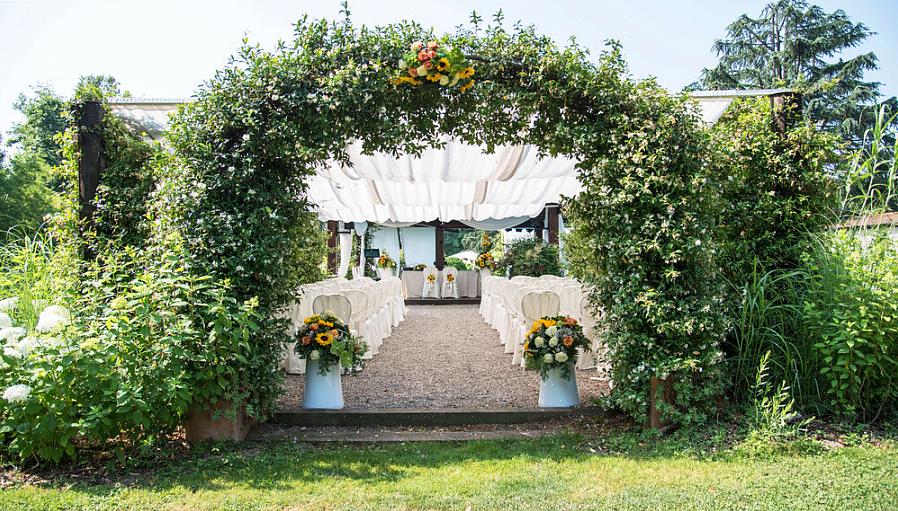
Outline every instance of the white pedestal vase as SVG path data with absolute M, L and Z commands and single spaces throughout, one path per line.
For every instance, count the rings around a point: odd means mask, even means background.
M 384 268 L 378 267 L 377 269 L 378 275 L 381 280 L 388 277 L 393 277 L 395 269 L 393 268 Z
M 545 379 L 540 378 L 540 390 L 538 403 L 540 407 L 551 408 L 571 407 L 580 405 L 580 401 L 576 378 L 575 368 L 570 366 L 570 379 L 564 378 L 561 368 L 553 368 L 548 371 Z
M 340 364 L 334 364 L 323 376 L 319 371 L 319 361 L 307 359 L 303 403 L 303 409 L 342 409 L 344 406 L 341 377 L 342 370 Z

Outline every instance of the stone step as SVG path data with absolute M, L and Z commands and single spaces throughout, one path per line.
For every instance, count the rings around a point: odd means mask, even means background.
M 596 407 L 583 407 L 581 408 L 513 408 L 479 409 L 446 408 L 438 409 L 359 409 L 325 410 L 283 409 L 275 414 L 270 422 L 280 425 L 312 427 L 325 426 L 429 426 L 433 427 L 487 424 L 522 424 L 564 419 L 574 419 L 586 416 L 603 416 L 602 410 Z
M 480 298 L 460 298 L 456 299 L 452 298 L 409 298 L 404 301 L 406 305 L 480 305 Z

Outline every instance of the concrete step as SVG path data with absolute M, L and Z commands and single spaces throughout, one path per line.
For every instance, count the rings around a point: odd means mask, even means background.
M 480 409 L 447 408 L 437 409 L 359 409 L 325 410 L 283 409 L 275 414 L 271 422 L 279 425 L 313 427 L 324 426 L 428 426 L 435 427 L 486 424 L 522 424 L 581 417 L 603 415 L 602 409 L 594 407 L 576 408 L 514 408 Z

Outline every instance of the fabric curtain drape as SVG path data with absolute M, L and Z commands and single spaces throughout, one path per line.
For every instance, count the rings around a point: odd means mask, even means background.
M 400 229 L 405 262 L 406 266 L 412 267 L 419 264 L 430 265 L 434 263 L 435 256 L 436 234 L 436 229 L 433 227 L 408 227 Z
M 370 247 L 378 249 L 383 253 L 387 254 L 395 261 L 399 264 L 399 257 L 400 247 L 398 235 L 398 229 L 394 227 L 381 227 L 371 235 Z
M 353 233 L 351 232 L 341 232 L 339 235 L 340 250 L 339 255 L 339 266 L 337 272 L 337 276 L 341 277 L 345 276 L 349 268 L 350 263 Z

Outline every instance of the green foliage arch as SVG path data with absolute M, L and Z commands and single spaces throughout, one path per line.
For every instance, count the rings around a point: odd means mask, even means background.
M 529 26 L 503 30 L 501 21 L 485 27 L 479 21 L 440 37 L 416 23 L 404 22 L 375 28 L 355 27 L 348 19 L 337 22 L 301 20 L 295 26 L 294 38 L 270 51 L 247 44 L 199 92 L 196 101 L 179 112 L 169 135 L 173 155 L 161 174 L 158 225 L 181 234 L 192 257 L 191 268 L 230 280 L 238 299 L 256 297 L 269 320 L 261 325 L 258 341 L 270 373 L 275 373 L 279 351 L 287 338 L 286 321 L 276 319 L 294 296 L 297 285 L 320 278 L 324 251 L 323 234 L 310 206 L 306 179 L 329 159 L 349 165 L 346 143 L 360 140 L 365 151 L 416 155 L 451 138 L 490 149 L 506 144 L 533 144 L 544 154 L 576 158 L 585 193 L 568 204 L 578 234 L 592 250 L 580 259 L 591 269 L 579 274 L 596 289 L 591 302 L 606 312 L 618 404 L 635 416 L 643 415 L 649 376 L 676 375 L 685 387 L 715 389 L 704 384 L 718 375 L 720 325 L 719 298 L 708 280 L 709 251 L 708 212 L 702 194 L 704 134 L 685 97 L 673 97 L 652 81 L 631 81 L 618 46 L 613 42 L 594 60 L 576 44 L 561 48 Z M 399 59 L 418 41 L 436 40 L 460 49 L 476 68 L 476 84 L 466 93 L 428 82 L 416 86 L 394 84 Z M 253 369 L 248 385 L 264 378 L 264 364 Z M 688 408 L 691 394 L 683 388 L 679 392 Z

